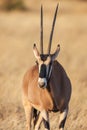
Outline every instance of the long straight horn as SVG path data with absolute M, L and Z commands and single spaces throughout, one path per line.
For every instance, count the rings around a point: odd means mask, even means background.
M 41 21 L 40 26 L 41 24 L 40 29 L 41 29 L 40 36 L 40 50 L 42 55 L 43 53 L 43 8 L 41 4 Z
M 48 48 L 48 54 L 50 54 L 51 47 L 53 34 L 55 25 L 56 18 L 58 9 L 58 3 L 56 8 L 54 17 L 52 27 L 50 35 L 49 43 Z

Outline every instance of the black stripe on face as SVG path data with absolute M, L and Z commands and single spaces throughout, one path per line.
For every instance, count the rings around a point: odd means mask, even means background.
M 50 130 L 50 127 L 49 122 L 44 119 L 43 118 L 44 127 L 49 130 Z
M 46 78 L 46 65 L 44 64 L 42 64 L 40 68 L 39 77 L 42 78 Z
M 59 126 L 59 130 L 61 128 L 64 128 L 65 123 L 66 119 L 66 118 L 65 116 L 64 120 L 62 120 Z

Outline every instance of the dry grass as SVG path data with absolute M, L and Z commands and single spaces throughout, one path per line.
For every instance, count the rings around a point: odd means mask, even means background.
M 34 42 L 36 42 L 39 48 L 39 21 L 40 17 L 39 13 L 41 3 L 43 3 L 44 7 L 44 46 L 45 52 L 48 42 L 49 36 L 54 10 L 57 2 L 56 0 L 42 1 L 38 0 L 37 2 L 33 1 L 26 1 L 26 5 L 27 4 L 31 10 L 30 12 L 21 12 L 15 11 L 7 13 L 5 12 L 0 12 L 0 130 L 25 130 L 25 118 L 23 109 L 21 101 L 21 88 L 23 76 L 26 71 L 29 67 L 35 63 L 35 59 L 33 55 L 32 48 Z M 87 87 L 87 59 L 86 61 L 87 55 L 87 3 L 83 2 L 71 1 L 60 1 L 59 13 L 56 24 L 55 33 L 53 40 L 52 53 L 55 49 L 57 44 L 60 43 L 61 47 L 61 50 L 58 58 L 59 62 L 63 65 L 70 77 L 72 82 L 72 90 L 73 88 L 72 96 L 70 104 L 70 110 L 65 128 L 65 130 L 87 130 L 87 123 L 86 125 L 87 118 Z M 51 128 L 57 130 L 58 128 L 58 119 L 59 115 L 51 113 L 50 116 L 51 124 Z

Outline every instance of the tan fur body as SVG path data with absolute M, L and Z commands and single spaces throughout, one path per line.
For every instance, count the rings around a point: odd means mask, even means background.
M 69 99 L 70 101 L 71 91 L 71 84 L 69 79 L 66 74 L 66 73 L 61 65 L 56 61 L 54 61 L 52 65 L 52 69 L 51 76 L 49 82 L 50 91 L 49 92 L 47 88 L 43 89 L 39 87 L 38 86 L 38 66 L 36 65 L 32 67 L 32 68 L 28 70 L 24 77 L 23 83 L 23 101 L 25 102 L 24 100 L 27 100 L 31 106 L 35 108 L 40 111 L 45 110 L 54 110 L 52 109 L 64 110 L 67 106 L 68 108 Z M 54 108 L 55 107 L 57 108 Z

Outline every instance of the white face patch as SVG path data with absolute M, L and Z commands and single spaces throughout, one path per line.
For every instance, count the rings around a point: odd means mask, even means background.
M 46 78 L 39 78 L 38 81 L 39 87 L 46 88 L 47 84 L 47 82 Z

